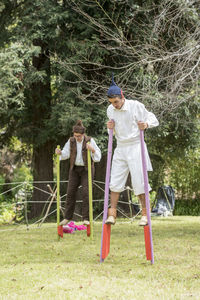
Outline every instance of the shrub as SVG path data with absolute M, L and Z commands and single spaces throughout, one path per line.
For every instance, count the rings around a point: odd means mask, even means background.
M 200 216 L 200 199 L 190 199 L 186 200 L 178 199 L 175 202 L 174 216 L 175 215 L 187 215 L 196 216 Z

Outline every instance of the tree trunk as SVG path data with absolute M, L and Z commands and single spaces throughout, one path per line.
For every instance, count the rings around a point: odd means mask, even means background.
M 49 133 L 49 129 L 46 124 L 51 115 L 51 105 L 52 101 L 51 88 L 50 81 L 51 83 L 50 75 L 51 71 L 50 66 L 50 60 L 48 51 L 47 46 L 40 41 L 36 41 L 34 44 L 41 47 L 41 53 L 38 57 L 33 57 L 33 65 L 39 73 L 40 71 L 44 72 L 45 70 L 46 75 L 42 81 L 39 76 L 32 84 L 30 93 L 32 106 L 31 108 L 32 132 L 33 154 L 33 173 L 34 185 L 32 201 L 35 201 L 31 207 L 30 216 L 33 218 L 40 216 L 44 205 L 41 201 L 46 201 L 49 197 L 49 190 L 47 186 L 48 182 L 53 180 L 53 161 L 52 157 L 53 153 L 53 142 Z
M 53 177 L 53 165 L 52 150 L 53 148 L 51 143 L 47 141 L 47 143 L 38 147 L 34 147 L 33 150 L 33 172 L 34 184 L 33 195 L 32 200 L 35 202 L 31 205 L 31 209 L 30 216 L 32 218 L 40 216 L 45 203 L 49 197 L 49 190 L 47 186 L 48 182 L 48 181 L 52 181 Z

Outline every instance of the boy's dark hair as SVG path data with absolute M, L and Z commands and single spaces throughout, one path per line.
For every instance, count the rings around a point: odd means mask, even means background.
M 73 127 L 73 133 L 77 133 L 84 134 L 85 132 L 85 127 L 83 125 L 82 121 L 80 120 L 79 119 Z
M 109 95 L 106 97 L 111 98 L 118 98 L 122 99 L 122 95 Z

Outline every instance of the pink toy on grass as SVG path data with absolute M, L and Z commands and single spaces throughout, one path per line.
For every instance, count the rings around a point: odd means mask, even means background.
M 74 225 L 76 224 L 72 221 L 67 224 L 68 225 L 63 226 L 63 232 L 66 233 L 74 233 L 77 229 L 78 231 L 85 230 L 88 228 L 86 226 L 82 225 Z

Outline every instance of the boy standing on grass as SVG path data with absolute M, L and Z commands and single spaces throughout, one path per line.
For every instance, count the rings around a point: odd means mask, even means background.
M 142 216 L 139 225 L 143 226 L 147 225 L 147 216 L 145 199 L 143 174 L 142 167 L 140 136 L 140 130 L 143 130 L 154 127 L 159 125 L 159 122 L 153 113 L 148 111 L 143 104 L 136 100 L 128 100 L 124 98 L 122 91 L 116 84 L 112 77 L 112 83 L 107 93 L 110 104 L 107 110 L 107 115 L 109 119 L 107 126 L 108 129 L 113 129 L 117 142 L 117 146 L 114 152 L 112 163 L 110 184 L 111 196 L 111 207 L 108 211 L 108 217 L 106 221 L 107 224 L 115 224 L 116 220 L 116 212 L 119 196 L 124 189 L 129 172 L 131 176 L 132 186 L 135 193 L 139 198 L 142 208 Z M 152 172 L 152 168 L 148 152 L 146 147 L 146 152 L 147 170 Z M 149 185 L 149 192 L 151 189 Z
M 80 119 L 73 127 L 73 137 L 70 138 L 65 145 L 62 151 L 58 147 L 55 151 L 56 155 L 61 155 L 60 158 L 61 160 L 70 159 L 70 167 L 67 194 L 65 205 L 65 209 L 64 220 L 59 225 L 66 225 L 73 217 L 76 201 L 76 195 L 79 185 L 82 185 L 82 198 L 83 202 L 82 206 L 83 222 L 84 225 L 89 225 L 89 205 L 88 182 L 88 170 L 87 149 L 91 150 L 92 166 L 92 174 L 94 174 L 94 162 L 99 162 L 101 158 L 101 152 L 99 148 L 95 142 L 93 138 L 85 135 L 85 128 L 83 125 Z

